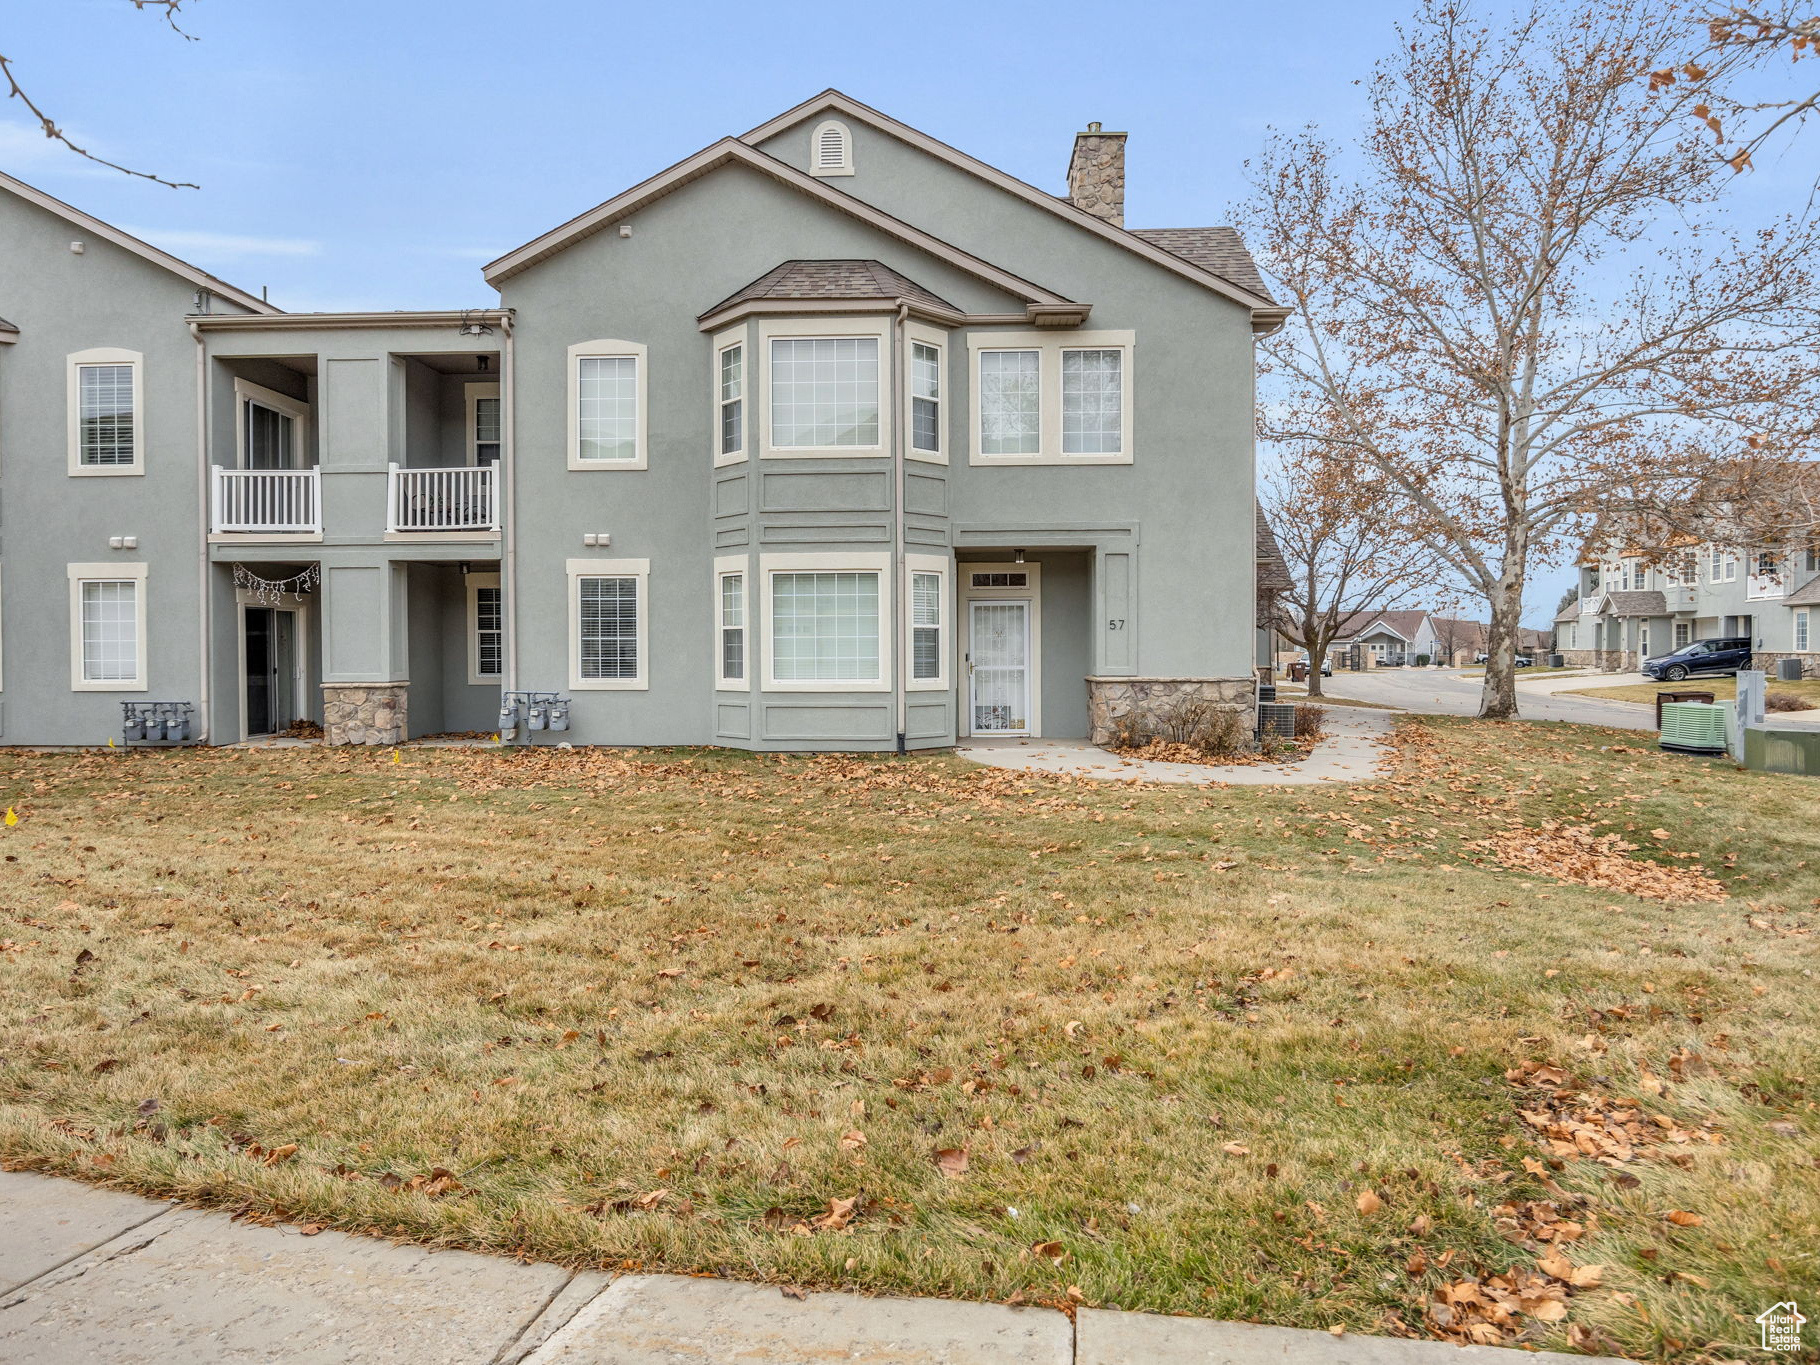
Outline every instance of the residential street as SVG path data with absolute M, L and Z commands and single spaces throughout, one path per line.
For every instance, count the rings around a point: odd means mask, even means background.
M 1457 670 L 1415 669 L 1385 669 L 1362 673 L 1340 673 L 1324 680 L 1324 690 L 1333 695 L 1399 707 L 1413 712 L 1470 716 L 1478 714 L 1483 680 L 1478 675 L 1464 676 Z M 1528 682 L 1518 679 L 1521 713 L 1525 718 L 1648 730 L 1654 727 L 1653 710 L 1647 706 L 1595 698 L 1549 694 L 1550 688 L 1596 687 L 1614 680 L 1603 676 L 1567 678 L 1545 674 Z

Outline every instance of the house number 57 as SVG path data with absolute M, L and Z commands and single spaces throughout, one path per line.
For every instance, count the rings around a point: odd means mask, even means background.
M 1116 631 L 1123 630 L 1125 626 L 1125 620 L 1121 618 L 1108 619 L 1107 625 L 1109 630 Z

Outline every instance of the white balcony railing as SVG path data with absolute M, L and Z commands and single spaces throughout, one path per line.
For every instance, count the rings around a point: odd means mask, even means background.
M 273 534 L 322 532 L 319 471 L 314 468 L 299 470 L 230 469 L 217 466 L 213 471 L 212 527 L 215 532 Z
M 389 467 L 387 526 L 388 532 L 441 531 L 486 531 L 498 529 L 495 468 L 491 466 L 426 468 L 402 468 L 394 464 Z

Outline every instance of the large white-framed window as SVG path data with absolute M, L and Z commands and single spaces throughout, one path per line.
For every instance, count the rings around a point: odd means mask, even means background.
M 765 360 L 761 392 L 761 456 L 773 458 L 861 457 L 887 454 L 891 437 L 890 405 L 887 401 L 885 358 L 889 352 L 890 320 L 881 316 L 853 318 L 766 319 L 760 322 L 760 347 Z
M 308 428 L 311 412 L 309 404 L 247 380 L 236 378 L 234 384 L 236 407 L 236 445 L 240 468 L 248 470 L 295 470 L 307 467 Z
M 1738 557 L 1736 553 L 1715 544 L 1708 547 L 1709 582 L 1713 584 L 1724 582 L 1732 582 L 1736 580 L 1738 567 Z
M 949 687 L 952 674 L 954 594 L 949 560 L 942 556 L 907 554 L 904 558 L 908 581 L 908 604 L 905 647 L 909 663 L 907 686 L 909 690 L 939 690 Z
M 968 337 L 972 376 L 971 463 L 978 465 L 1117 464 L 1133 462 L 1135 334 L 1130 331 L 1066 332 L 975 332 Z
M 649 559 L 571 559 L 566 562 L 569 584 L 570 688 L 578 690 L 648 690 L 648 599 Z
M 938 463 L 948 461 L 945 423 L 946 413 L 946 335 L 924 326 L 906 327 L 907 363 L 906 388 L 909 401 L 909 439 L 906 453 L 909 458 Z
M 96 348 L 73 353 L 67 357 L 68 472 L 74 476 L 128 476 L 144 474 L 145 438 L 143 394 L 143 356 L 139 352 L 116 348 Z
M 1796 609 L 1793 614 L 1793 651 L 1798 652 L 1813 652 L 1813 643 L 1811 614 L 1808 609 Z
M 475 685 L 496 684 L 502 679 L 504 671 L 504 621 L 501 579 L 498 573 L 469 573 L 466 577 L 468 608 L 468 670 L 470 683 Z
M 714 340 L 714 399 L 713 414 L 714 464 L 718 466 L 741 462 L 746 458 L 747 398 L 750 375 L 746 343 L 746 330 L 743 325 L 717 335 Z
M 714 643 L 717 686 L 723 690 L 749 690 L 752 671 L 749 624 L 751 612 L 748 588 L 747 562 L 745 556 L 722 556 L 715 559 L 714 617 L 715 621 Z
M 501 388 L 499 382 L 470 382 L 464 385 L 466 415 L 467 451 L 469 464 L 477 467 L 498 465 L 503 448 L 503 414 Z
M 568 348 L 568 467 L 573 470 L 641 470 L 648 467 L 647 347 L 640 343 L 615 339 L 601 339 L 574 344 Z
M 851 132 L 845 124 L 833 119 L 819 124 L 812 133 L 809 158 L 811 174 L 824 177 L 837 176 L 849 176 L 854 173 Z
M 801 553 L 761 556 L 762 604 L 766 691 L 881 691 L 890 689 L 891 667 L 888 594 L 890 559 L 888 554 Z
M 75 691 L 144 691 L 147 687 L 146 590 L 148 567 L 142 563 L 72 563 L 67 566 L 70 594 L 71 689 Z

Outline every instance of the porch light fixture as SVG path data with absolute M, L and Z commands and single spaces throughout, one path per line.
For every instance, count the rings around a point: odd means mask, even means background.
M 1014 563 L 1021 565 L 1025 563 L 1025 551 L 1022 549 L 1016 549 L 1014 552 Z
M 490 356 L 483 354 L 476 356 L 478 372 L 485 373 L 489 371 L 490 365 Z

